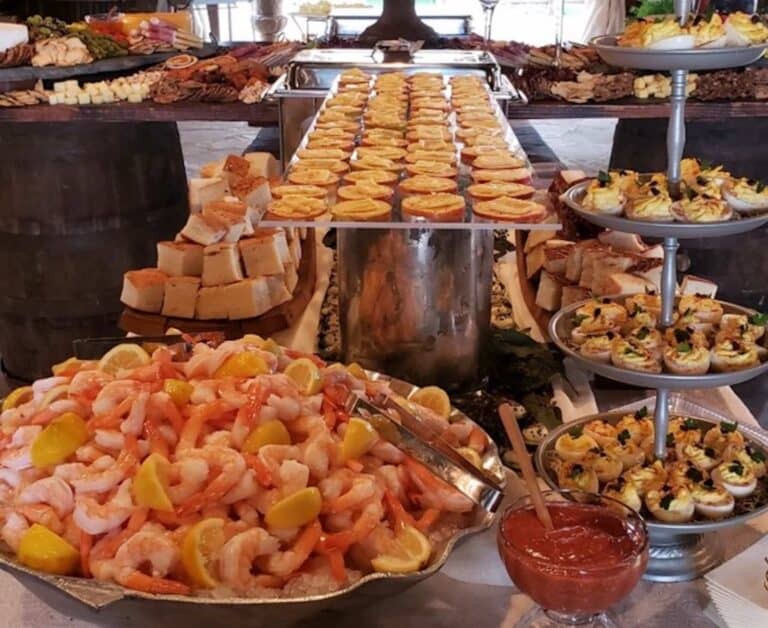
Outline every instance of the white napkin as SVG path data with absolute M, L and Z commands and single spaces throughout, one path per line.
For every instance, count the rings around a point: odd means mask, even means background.
M 720 615 L 730 628 L 755 628 L 759 626 L 768 626 L 768 592 L 763 585 L 765 573 L 768 568 L 764 558 L 768 555 L 768 537 L 765 537 L 749 548 L 710 572 L 705 577 L 707 588 Z

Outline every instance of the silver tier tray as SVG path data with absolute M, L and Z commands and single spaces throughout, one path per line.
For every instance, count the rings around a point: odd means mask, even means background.
M 343 609 L 368 604 L 374 600 L 398 594 L 436 573 L 443 567 L 454 548 L 464 539 L 489 528 L 495 519 L 495 513 L 477 505 L 467 516 L 468 525 L 437 544 L 428 565 L 420 571 L 409 574 L 370 573 L 346 588 L 330 593 L 290 598 L 206 597 L 200 596 L 154 595 L 128 589 L 115 584 L 76 577 L 65 577 L 41 573 L 19 564 L 7 550 L 0 550 L 0 568 L 12 575 L 35 594 L 56 607 L 66 608 L 69 615 L 77 615 L 100 624 L 123 621 L 125 617 L 150 613 L 155 617 L 162 617 L 166 625 L 181 625 L 186 618 L 194 617 L 195 622 L 206 621 L 212 626 L 228 624 L 255 626 L 290 625 L 326 609 Z M 495 442 L 489 437 L 489 445 L 482 459 L 482 466 L 486 474 L 503 487 L 507 481 Z M 389 381 L 394 392 L 404 397 L 412 395 L 419 387 L 379 373 L 367 371 L 370 380 Z M 452 408 L 449 420 L 470 419 L 456 408 Z
M 583 219 L 602 227 L 619 231 L 637 234 L 646 237 L 675 237 L 681 239 L 708 238 L 729 236 L 751 231 L 768 223 L 768 210 L 757 215 L 741 216 L 736 211 L 734 216 L 731 220 L 709 223 L 658 222 L 634 220 L 621 216 L 615 216 L 596 213 L 583 207 L 582 202 L 590 181 L 583 181 L 574 185 L 563 194 L 562 198 L 567 205 Z
M 768 44 L 762 44 L 746 46 L 705 49 L 667 50 L 662 51 L 643 48 L 619 47 L 616 35 L 606 35 L 593 38 L 591 42 L 595 47 L 598 53 L 605 62 L 612 65 L 625 68 L 662 71 L 680 70 L 697 71 L 726 69 L 749 65 L 759 60 L 764 52 L 768 48 Z
M 768 361 L 752 368 L 727 373 L 710 373 L 703 375 L 678 375 L 666 373 L 656 374 L 629 370 L 585 358 L 570 344 L 570 336 L 573 325 L 572 321 L 574 312 L 587 301 L 582 301 L 570 305 L 556 313 L 550 321 L 549 334 L 552 340 L 562 352 L 569 356 L 583 368 L 612 380 L 644 388 L 676 390 L 707 388 L 735 385 L 755 378 L 768 372 Z M 757 312 L 752 309 L 721 301 L 725 313 L 753 315 Z

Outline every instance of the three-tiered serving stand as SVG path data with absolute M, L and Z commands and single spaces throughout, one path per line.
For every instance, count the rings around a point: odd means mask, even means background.
M 668 163 L 667 176 L 672 194 L 680 194 L 681 163 L 685 141 L 685 112 L 687 75 L 689 71 L 723 69 L 751 64 L 761 57 L 768 45 L 754 45 L 742 47 L 662 51 L 618 46 L 615 35 L 594 38 L 593 44 L 605 62 L 625 68 L 662 71 L 669 71 L 671 75 L 671 110 L 667 134 Z M 661 286 L 662 311 L 660 324 L 665 328 L 673 325 L 677 287 L 676 256 L 680 239 L 723 237 L 753 230 L 768 222 L 768 214 L 710 224 L 642 222 L 616 216 L 598 215 L 586 210 L 580 205 L 588 184 L 578 184 L 566 193 L 565 202 L 587 221 L 602 227 L 649 237 L 663 238 L 664 255 Z M 740 371 L 699 376 L 687 376 L 636 372 L 588 360 L 568 347 L 564 340 L 569 321 L 578 304 L 561 311 L 551 319 L 549 332 L 554 342 L 584 368 L 613 380 L 636 386 L 656 389 L 654 455 L 663 461 L 667 454 L 666 438 L 669 419 L 670 391 L 734 385 L 768 372 L 768 364 Z M 659 581 L 681 581 L 697 577 L 721 561 L 722 553 L 716 539 L 699 533 L 695 524 L 671 525 L 651 525 L 651 558 L 646 578 Z M 690 0 L 675 0 L 676 15 L 682 24 L 688 19 Z M 727 312 L 746 313 L 745 308 L 724 303 Z M 723 520 L 722 528 L 733 524 Z

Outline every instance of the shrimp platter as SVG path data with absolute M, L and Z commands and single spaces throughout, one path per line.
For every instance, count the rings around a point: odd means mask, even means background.
M 154 598 L 275 601 L 339 595 L 374 579 L 423 577 L 440 568 L 457 539 L 490 526 L 493 516 L 379 435 L 371 424 L 344 411 L 350 392 L 369 398 L 391 395 L 424 420 L 441 427 L 446 440 L 469 460 L 504 482 L 495 445 L 471 420 L 451 408 L 446 394 L 437 387 L 418 388 L 362 370 L 358 365 L 326 364 L 315 356 L 300 354 L 253 335 L 214 346 L 200 342 L 183 356 L 162 345 L 149 356 L 135 345 L 119 345 L 99 362 L 72 359 L 53 368 L 53 376 L 11 393 L 4 401 L 0 424 L 0 562 L 5 569 L 29 572 L 67 590 L 63 583 L 88 579 L 131 596 Z

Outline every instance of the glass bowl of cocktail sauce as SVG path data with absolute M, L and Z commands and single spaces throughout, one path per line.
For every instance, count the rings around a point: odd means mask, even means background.
M 547 531 L 538 519 L 530 497 L 521 498 L 505 510 L 499 524 L 498 541 L 499 551 L 510 577 L 519 590 L 533 599 L 540 607 L 532 610 L 517 624 L 517 628 L 570 625 L 613 626 L 617 625 L 603 612 L 626 597 L 635 587 L 645 570 L 648 562 L 648 533 L 644 522 L 638 513 L 615 500 L 595 494 L 572 491 L 548 491 L 543 493 L 555 530 Z

